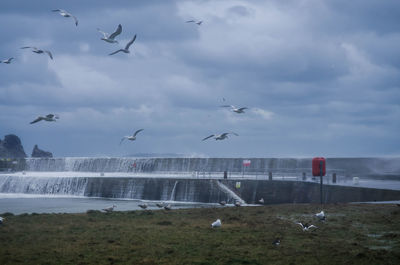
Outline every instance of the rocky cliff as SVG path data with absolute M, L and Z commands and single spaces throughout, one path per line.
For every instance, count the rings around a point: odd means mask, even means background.
M 11 134 L 5 136 L 4 140 L 0 140 L 0 157 L 5 158 L 23 158 L 27 157 L 27 156 L 24 151 L 23 147 L 20 140 L 18 136 Z
M 54 155 L 50 152 L 45 151 L 38 148 L 38 145 L 35 145 L 32 152 L 31 157 L 45 157 L 52 158 L 53 156 Z

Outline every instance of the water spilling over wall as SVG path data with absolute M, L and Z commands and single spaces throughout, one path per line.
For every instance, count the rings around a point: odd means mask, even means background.
M 311 170 L 311 158 L 249 158 L 252 164 L 244 169 L 242 164 L 244 158 L 28 158 L 23 161 L 26 171 L 67 171 L 90 172 L 193 172 L 221 172 L 225 171 L 234 172 L 241 172 L 244 170 L 247 172 L 276 172 L 288 170 L 299 172 L 305 172 L 309 173 Z M 400 176 L 400 158 L 327 158 L 327 171 L 343 173 L 350 176 L 355 175 L 359 176 L 392 174 L 390 175 Z

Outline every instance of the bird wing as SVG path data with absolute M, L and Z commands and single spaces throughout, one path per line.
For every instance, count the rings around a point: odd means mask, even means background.
M 140 132 L 144 130 L 145 129 L 140 129 L 136 131 L 133 135 L 134 136 L 135 136 Z
M 75 22 L 75 25 L 78 26 L 78 20 L 75 16 L 71 15 Z
M 232 134 L 236 136 L 240 136 L 238 134 L 234 132 L 230 132 L 230 134 Z
M 109 39 L 113 39 L 122 32 L 122 28 L 121 24 L 119 24 L 115 32 L 114 32 L 110 35 Z
M 56 9 L 52 10 L 52 12 L 63 12 L 65 10 L 59 9 Z
M 123 50 L 121 49 L 118 50 L 114 52 L 109 54 L 109 55 L 113 55 Z
M 123 137 L 120 142 L 120 146 L 121 145 L 123 141 L 124 141 L 126 137 Z
M 211 135 L 201 140 L 203 141 L 215 136 L 214 134 Z
M 101 33 L 102 35 L 103 33 L 104 38 L 106 38 L 107 40 L 108 36 L 108 33 L 105 32 L 100 30 L 101 29 L 97 28 L 97 31 Z
M 243 108 L 239 108 L 238 111 L 242 111 L 249 108 L 245 107 L 241 107 Z
M 24 46 L 26 47 L 22 47 L 19 49 L 26 49 L 31 48 L 36 49 L 36 47 Z
M 219 107 L 233 107 L 230 105 L 222 105 Z
M 304 229 L 304 225 L 301 223 L 295 223 L 299 225 Z
M 48 54 L 51 59 L 53 60 L 53 57 L 50 51 L 44 50 L 43 51 Z
M 15 58 L 12 57 L 7 60 L 10 62 Z
M 44 118 L 43 117 L 39 117 L 34 120 L 35 121 L 30 122 L 30 124 L 32 124 L 40 121 Z
M 52 114 L 49 114 L 45 116 L 48 118 L 52 118 L 56 115 Z
M 200 21 L 198 22 L 195 23 L 200 26 L 201 25 L 203 21 Z
M 126 44 L 128 45 L 125 46 L 125 50 L 128 50 L 131 45 L 135 40 L 136 38 L 136 34 L 135 34 L 132 40 Z
M 196 21 L 194 20 L 190 20 L 186 21 L 186 23 L 191 23 Z

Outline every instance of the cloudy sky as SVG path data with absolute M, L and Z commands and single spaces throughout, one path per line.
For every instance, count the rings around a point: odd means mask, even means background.
M 175 153 L 190 156 L 231 157 L 311 157 L 396 156 L 400 155 L 400 0 L 375 0 L 227 1 L 191 1 L 71 0 L 59 1 L 1 0 L 0 5 L 0 60 L 16 57 L 12 64 L 0 64 L 0 138 L 12 133 L 20 137 L 29 156 L 35 143 L 56 156 L 124 156 L 137 153 Z M 117 38 L 119 45 L 103 42 L 97 28 L 111 33 L 122 23 L 122 33 Z M 235 131 L 238 135 L 223 141 L 200 141 L 209 134 Z M 61 117 L 56 123 L 42 122 L 29 124 L 36 116 L 55 112 Z M 130 54 L 119 53 L 112 56 L 107 55 L 124 46 L 136 33 L 138 37 L 132 46 Z M 19 48 L 23 46 L 33 46 L 52 51 L 54 59 Z M 77 28 L 71 18 L 65 18 L 50 10 L 62 7 L 80 19 Z M 225 104 L 249 107 L 245 114 L 237 114 L 219 106 Z M 122 136 L 131 134 L 139 128 L 144 128 L 135 142 L 126 141 L 119 145 Z M 200 26 L 184 22 L 191 19 L 204 21 Z

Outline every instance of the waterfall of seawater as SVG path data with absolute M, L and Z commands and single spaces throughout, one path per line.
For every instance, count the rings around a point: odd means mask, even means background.
M 178 181 L 175 181 L 175 183 L 172 190 L 170 198 L 170 201 L 174 201 L 175 195 L 176 185 L 177 187 Z

